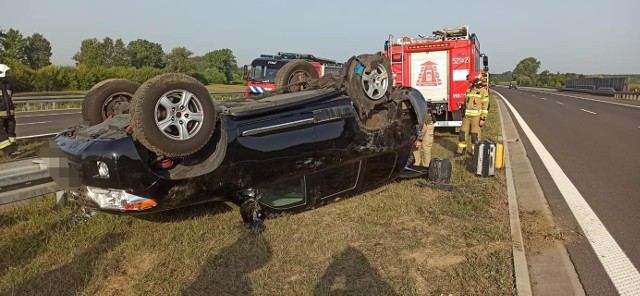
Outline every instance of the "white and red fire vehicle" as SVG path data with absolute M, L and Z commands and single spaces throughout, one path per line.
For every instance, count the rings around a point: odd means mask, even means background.
M 432 35 L 415 38 L 405 37 L 397 39 L 390 35 L 389 39 L 385 43 L 385 54 L 390 59 L 394 80 L 394 87 L 413 88 L 419 91 L 431 106 L 434 117 L 436 127 L 461 127 L 461 116 L 458 105 L 464 103 L 465 94 L 470 84 L 468 78 L 483 74 L 488 79 L 488 57 L 480 52 L 480 43 L 475 33 L 470 33 L 468 26 L 453 28 L 447 28 L 441 31 L 434 31 Z

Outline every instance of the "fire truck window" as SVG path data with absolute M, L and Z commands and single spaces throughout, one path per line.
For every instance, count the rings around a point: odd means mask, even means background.
M 275 77 L 278 70 L 279 69 L 260 65 L 256 65 L 253 69 L 253 79 L 254 79 L 258 81 L 271 82 L 275 81 Z
M 265 79 L 265 80 L 270 81 L 275 81 L 276 74 L 278 71 L 278 69 L 272 68 L 266 68 Z

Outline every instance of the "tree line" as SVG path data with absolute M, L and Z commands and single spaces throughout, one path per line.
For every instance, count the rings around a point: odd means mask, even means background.
M 561 73 L 559 72 L 553 73 L 548 70 L 543 70 L 542 72 L 538 73 L 542 63 L 534 57 L 529 57 L 518 62 L 513 70 L 504 72 L 500 74 L 492 74 L 490 79 L 496 82 L 502 82 L 517 81 L 518 85 L 523 86 L 545 87 L 552 88 L 556 88 L 564 85 L 566 80 L 585 77 L 585 75 L 576 73 Z
M 551 88 L 557 88 L 565 85 L 565 82 L 570 79 L 596 77 L 602 78 L 611 77 L 629 77 L 629 89 L 632 91 L 640 91 L 640 75 L 587 75 L 575 73 L 561 73 L 559 72 L 553 73 L 548 70 L 544 70 L 538 74 L 542 63 L 534 57 L 529 57 L 519 61 L 513 70 L 504 72 L 500 74 L 491 74 L 491 81 L 498 83 L 502 82 L 517 81 L 518 85 L 523 86 L 527 86 Z
M 121 39 L 106 37 L 101 40 L 94 38 L 82 40 L 79 51 L 73 56 L 76 66 L 60 66 L 51 64 L 52 51 L 50 42 L 39 32 L 25 38 L 18 30 L 11 28 L 5 31 L 0 28 L 0 63 L 8 64 L 12 69 L 14 87 L 16 91 L 49 91 L 72 90 L 87 90 L 99 81 L 109 78 L 126 78 L 140 83 L 152 77 L 165 72 L 177 72 L 191 75 L 205 84 L 217 83 L 222 84 L 241 83 L 242 70 L 238 66 L 233 52 L 228 48 L 213 50 L 201 56 L 197 56 L 185 47 L 176 47 L 168 52 L 164 51 L 161 44 L 142 39 L 134 40 L 126 43 Z

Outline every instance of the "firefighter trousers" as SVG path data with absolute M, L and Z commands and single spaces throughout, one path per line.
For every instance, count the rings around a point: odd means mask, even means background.
M 6 117 L 0 117 L 0 124 L 1 122 L 0 131 L 0 150 L 6 155 L 8 155 L 16 151 L 17 151 L 15 128 L 16 128 L 16 121 L 14 116 L 10 116 Z
M 417 166 L 428 167 L 431 159 L 431 150 L 433 145 L 434 135 L 434 123 L 430 123 L 425 125 L 426 130 L 423 137 L 421 147 L 419 148 L 414 148 L 413 155 L 415 160 L 413 165 Z
M 473 153 L 474 148 L 476 143 L 480 140 L 481 134 L 480 120 L 480 116 L 465 116 L 462 121 L 462 125 L 460 129 L 459 136 L 459 142 L 457 146 L 456 154 L 462 154 L 466 151 Z M 469 146 L 469 141 L 470 143 L 471 146 Z

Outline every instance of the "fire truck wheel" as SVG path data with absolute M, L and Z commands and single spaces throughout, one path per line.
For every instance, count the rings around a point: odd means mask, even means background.
M 129 112 L 129 106 L 132 96 L 141 84 L 125 79 L 109 79 L 98 83 L 91 88 L 87 93 L 84 98 L 81 110 L 83 120 L 88 122 L 92 126 L 100 123 L 112 116 Z
M 132 98 L 131 108 L 133 133 L 134 137 L 148 149 L 161 156 L 187 156 L 200 150 L 209 140 L 214 132 L 216 121 L 216 115 L 212 98 L 204 85 L 194 78 L 180 73 L 165 73 L 148 80 L 141 85 Z
M 346 85 L 348 94 L 352 99 L 358 110 L 361 114 L 367 114 L 377 105 L 388 101 L 390 92 L 392 87 L 391 73 L 391 65 L 387 58 L 381 53 L 375 54 L 365 54 L 349 60 L 346 75 L 347 80 Z
M 309 62 L 299 59 L 294 59 L 287 63 L 277 72 L 275 80 L 275 88 L 278 89 L 285 87 L 288 85 L 300 82 L 319 78 L 318 72 Z M 308 88 L 309 84 L 307 83 L 301 83 L 287 88 L 285 92 L 291 92 L 300 91 Z

